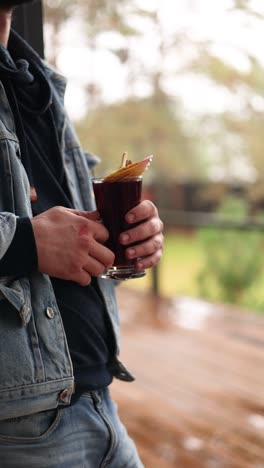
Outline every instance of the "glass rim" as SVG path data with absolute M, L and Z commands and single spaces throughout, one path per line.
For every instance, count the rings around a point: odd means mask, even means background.
M 108 180 L 106 181 L 110 183 L 121 182 L 127 182 L 139 180 L 142 180 L 143 176 L 141 175 L 139 176 L 134 176 L 121 179 Z M 99 183 L 105 180 L 107 178 L 105 177 L 91 177 L 92 182 Z

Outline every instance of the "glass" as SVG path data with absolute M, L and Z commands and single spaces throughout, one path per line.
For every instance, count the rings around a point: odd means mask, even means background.
M 139 271 L 135 269 L 135 259 L 126 259 L 125 252 L 128 246 L 120 244 L 119 239 L 120 233 L 129 229 L 134 226 L 125 222 L 125 214 L 139 203 L 141 199 L 142 185 L 142 177 L 137 176 L 128 180 L 108 181 L 102 178 L 94 178 L 92 181 L 97 208 L 100 213 L 103 222 L 109 233 L 109 238 L 105 244 L 108 248 L 114 252 L 115 256 L 114 264 L 100 275 L 101 277 L 122 280 L 139 278 L 145 275 L 145 270 Z M 131 246 L 136 244 L 129 244 Z

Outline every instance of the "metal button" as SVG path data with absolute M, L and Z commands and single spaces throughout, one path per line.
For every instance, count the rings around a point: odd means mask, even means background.
M 59 400 L 63 402 L 67 402 L 69 397 L 71 393 L 71 390 L 69 389 L 64 389 L 59 395 Z
M 51 307 L 47 307 L 46 312 L 47 317 L 51 319 L 53 319 L 55 315 L 54 311 Z

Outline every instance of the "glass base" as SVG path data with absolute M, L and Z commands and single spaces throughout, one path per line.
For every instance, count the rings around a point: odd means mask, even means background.
M 113 266 L 104 271 L 100 276 L 102 278 L 108 279 L 123 280 L 135 279 L 140 278 L 146 275 L 146 274 L 145 270 L 141 270 L 139 271 L 135 269 L 134 265 L 131 265 L 127 266 Z

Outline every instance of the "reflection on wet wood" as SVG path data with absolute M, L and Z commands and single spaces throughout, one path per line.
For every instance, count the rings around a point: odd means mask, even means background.
M 119 405 L 120 415 L 137 445 L 146 468 L 264 468 L 264 317 L 221 306 L 212 306 L 202 301 L 185 298 L 179 298 L 172 301 L 158 300 L 138 292 L 131 292 L 123 286 L 118 289 L 118 299 L 120 308 L 122 332 L 123 336 L 121 359 L 138 379 L 132 384 L 116 381 L 112 384 L 112 393 Z

